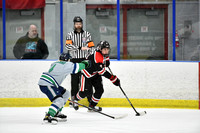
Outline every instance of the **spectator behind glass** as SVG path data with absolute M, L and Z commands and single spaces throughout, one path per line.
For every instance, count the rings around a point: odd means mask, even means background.
M 19 38 L 16 43 L 13 50 L 14 56 L 18 59 L 46 59 L 48 57 L 49 53 L 48 48 L 46 44 L 42 39 L 38 37 L 37 27 L 34 25 L 30 25 L 29 30 L 25 36 Z

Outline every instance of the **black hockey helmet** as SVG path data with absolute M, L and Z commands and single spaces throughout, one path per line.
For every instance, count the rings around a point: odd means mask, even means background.
M 81 22 L 82 24 L 83 21 L 81 17 L 79 16 L 75 16 L 73 20 L 74 24 L 76 22 Z
M 59 60 L 65 61 L 69 61 L 67 60 L 72 59 L 71 55 L 68 53 L 62 53 L 59 58 Z
M 100 51 L 105 48 L 108 48 L 109 49 L 109 53 L 103 56 L 105 56 L 105 57 L 109 56 L 111 49 L 110 50 L 110 45 L 107 41 L 103 40 L 105 41 L 100 41 L 97 45 L 97 50 L 101 50 Z

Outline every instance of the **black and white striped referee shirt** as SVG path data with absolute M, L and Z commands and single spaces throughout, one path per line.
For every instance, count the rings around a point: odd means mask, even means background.
M 69 51 L 70 51 L 70 53 L 73 59 L 74 58 L 86 58 L 86 57 L 88 53 L 88 51 L 85 51 L 81 50 L 81 47 L 87 47 L 91 48 L 91 51 L 89 52 L 93 51 L 94 47 L 94 43 L 92 41 L 90 33 L 86 31 L 82 30 L 79 34 L 78 32 L 74 31 L 69 32 L 66 38 L 66 44 L 65 48 Z

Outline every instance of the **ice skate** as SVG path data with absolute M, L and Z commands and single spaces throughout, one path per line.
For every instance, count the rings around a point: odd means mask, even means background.
M 67 116 L 61 113 L 62 112 L 56 112 L 58 113 L 54 116 L 60 123 L 60 121 L 63 122 L 67 121 Z
M 47 113 L 46 114 L 44 120 L 43 118 L 44 123 L 51 123 L 55 125 L 58 123 L 58 120 L 55 118 L 49 115 L 51 114 Z
M 73 104 L 70 100 L 69 105 L 70 106 L 68 107 L 73 108 Z
M 89 107 L 91 108 L 88 108 L 88 112 L 90 112 L 102 111 L 102 107 L 94 106 L 90 104 Z M 94 111 L 94 110 L 95 110 L 96 111 Z
M 75 110 L 78 110 L 79 108 L 78 104 L 77 103 L 78 101 L 73 98 L 75 97 L 72 97 L 72 105 Z M 76 102 L 76 103 L 75 104 L 75 102 Z

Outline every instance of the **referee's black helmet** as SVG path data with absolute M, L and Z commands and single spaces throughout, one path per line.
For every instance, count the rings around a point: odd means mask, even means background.
M 79 16 L 75 16 L 73 20 L 74 24 L 76 22 L 81 22 L 82 24 L 83 21 L 81 17 Z

